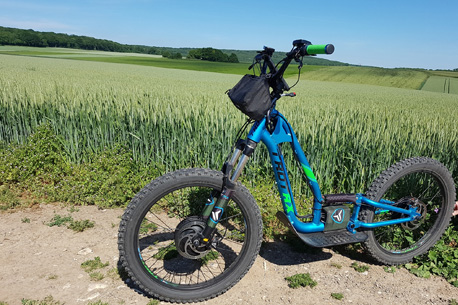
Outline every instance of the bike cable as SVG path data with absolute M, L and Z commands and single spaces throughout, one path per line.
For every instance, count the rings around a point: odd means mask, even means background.
M 226 161 L 228 161 L 232 154 L 234 150 L 234 149 L 241 138 L 243 134 L 248 126 L 249 125 L 254 122 L 254 120 L 250 118 L 247 118 L 246 122 L 243 125 L 239 130 L 236 135 L 236 139 L 233 145 L 232 146 L 227 158 L 226 157 Z
M 301 71 L 301 70 L 303 66 L 302 57 L 300 60 L 299 58 L 300 65 L 299 63 L 298 69 L 299 73 L 298 71 L 298 76 L 297 80 L 290 88 L 290 90 L 297 85 L 300 79 Z

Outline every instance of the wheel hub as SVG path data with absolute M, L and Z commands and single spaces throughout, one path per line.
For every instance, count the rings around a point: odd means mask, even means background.
M 415 211 L 421 215 L 419 218 L 409 222 L 403 223 L 401 225 L 404 229 L 411 230 L 411 231 L 417 229 L 422 224 L 427 212 L 427 208 L 426 204 L 425 204 L 417 198 L 411 198 L 409 199 L 411 207 L 418 209 Z
M 201 246 L 200 240 L 201 234 L 204 229 L 207 223 L 203 221 L 201 217 L 196 216 L 192 216 L 187 218 L 180 222 L 175 231 L 175 242 L 177 249 L 181 256 L 190 259 L 198 259 L 204 257 L 208 253 L 209 249 L 205 246 Z

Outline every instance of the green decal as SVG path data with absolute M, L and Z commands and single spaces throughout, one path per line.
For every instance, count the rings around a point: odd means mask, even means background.
M 310 181 L 317 182 L 316 178 L 311 168 L 303 164 L 302 165 L 302 166 L 304 170 L 307 177 Z
M 158 279 L 160 279 L 153 273 L 152 272 L 148 267 L 143 260 L 142 258 L 141 260 L 142 262 L 147 271 L 155 278 Z
M 291 202 L 291 200 L 290 195 L 286 193 L 282 193 L 283 198 L 285 203 L 287 207 L 287 211 L 286 211 L 287 213 L 292 212 L 294 212 Z

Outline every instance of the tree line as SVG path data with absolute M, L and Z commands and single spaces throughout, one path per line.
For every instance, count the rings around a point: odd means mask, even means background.
M 40 32 L 32 30 L 27 30 L 12 28 L 0 27 L 0 45 L 12 45 L 38 47 L 52 47 L 71 48 L 89 50 L 95 50 L 117 52 L 128 52 L 150 54 L 162 54 L 158 47 L 154 47 L 135 45 L 128 45 L 122 44 L 108 40 L 101 39 L 85 36 L 72 35 L 50 32 Z
M 229 54 L 231 55 L 224 54 L 221 50 L 215 49 L 208 47 L 210 48 L 202 48 L 190 50 L 188 54 L 188 58 L 189 58 L 212 61 L 238 63 L 239 61 L 236 54 L 234 53 Z
M 70 48 L 88 50 L 94 50 L 114 52 L 123 52 L 162 55 L 163 57 L 173 59 L 180 59 L 184 56 L 190 58 L 213 61 L 232 62 L 239 62 L 235 53 L 228 55 L 219 50 L 211 48 L 195 49 L 184 48 L 176 49 L 178 52 L 174 51 L 170 48 L 121 44 L 113 41 L 85 36 L 73 35 L 50 32 L 43 32 L 13 28 L 3 27 L 0 26 L 0 45 L 9 45 L 39 47 L 51 47 Z

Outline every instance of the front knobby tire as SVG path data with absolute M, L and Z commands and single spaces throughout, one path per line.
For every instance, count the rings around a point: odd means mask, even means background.
M 203 301 L 220 295 L 237 283 L 247 272 L 254 262 L 260 248 L 262 236 L 262 224 L 260 212 L 253 197 L 245 187 L 238 183 L 229 203 L 218 225 L 213 245 L 209 250 L 196 250 L 192 244 L 192 238 L 202 231 L 206 222 L 201 216 L 206 203 L 219 196 L 223 183 L 223 176 L 221 172 L 205 169 L 185 169 L 169 173 L 153 181 L 141 190 L 132 200 L 125 212 L 120 223 L 118 243 L 121 263 L 133 281 L 143 290 L 156 298 L 171 302 L 192 302 Z
M 453 179 L 446 167 L 434 159 L 419 157 L 415 157 L 398 162 L 383 172 L 374 181 L 367 192 L 367 197 L 376 201 L 383 199 L 391 201 L 395 205 L 405 208 L 412 204 L 422 216 L 420 220 L 402 224 L 380 227 L 366 232 L 369 236 L 364 246 L 372 256 L 381 263 L 391 265 L 397 265 L 409 262 L 415 257 L 428 251 L 440 238 L 449 224 L 455 201 L 455 187 Z M 383 211 L 366 206 L 362 212 L 361 220 L 367 222 L 375 222 L 399 218 L 405 216 L 385 210 Z

